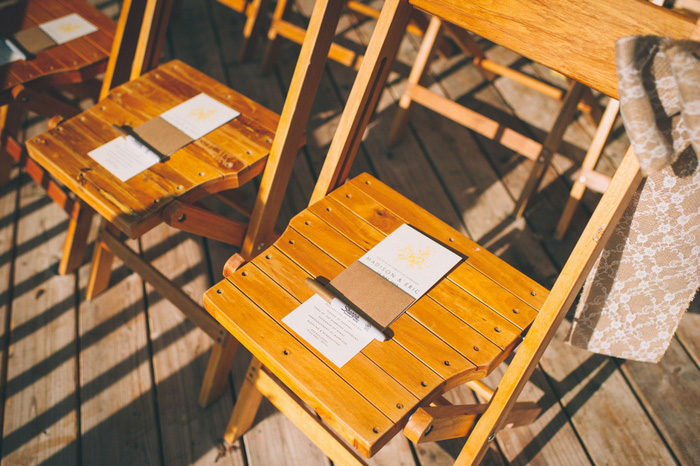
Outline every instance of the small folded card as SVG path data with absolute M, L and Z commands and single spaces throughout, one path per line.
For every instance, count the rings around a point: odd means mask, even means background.
M 31 54 L 35 54 L 49 48 L 95 32 L 99 29 L 76 13 L 72 13 L 63 17 L 52 20 L 35 27 L 22 30 L 14 34 L 12 38 L 15 44 L 22 50 Z
M 425 293 L 462 259 L 456 254 L 408 225 L 403 224 L 330 282 L 337 292 L 339 297 L 377 324 L 382 330 L 389 326 L 400 314 Z
M 398 228 L 332 280 L 329 287 L 335 296 L 348 307 L 343 313 L 316 294 L 285 317 L 283 322 L 337 366 L 341 367 L 364 348 L 374 337 L 374 333 L 364 325 L 364 319 L 359 319 L 355 311 L 374 323 L 379 330 L 384 330 L 412 304 L 423 295 L 453 268 L 463 258 L 411 227 L 405 224 Z
M 214 130 L 239 115 L 237 111 L 202 93 L 176 106 L 157 117 L 134 128 L 133 132 L 149 146 L 156 150 L 157 154 L 129 138 L 120 137 L 107 143 L 88 153 L 95 160 L 122 181 L 126 181 L 146 169 L 188 144 Z
M 77 14 L 73 13 L 42 24 L 37 26 L 57 44 L 62 44 L 97 31 L 98 28 Z

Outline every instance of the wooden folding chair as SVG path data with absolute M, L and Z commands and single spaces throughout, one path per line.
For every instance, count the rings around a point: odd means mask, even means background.
M 554 155 L 561 145 L 565 131 L 575 118 L 577 109 L 583 111 L 594 126 L 600 123 L 601 111 L 590 89 L 570 79 L 567 92 L 536 78 L 487 58 L 473 37 L 467 31 L 437 17 L 432 17 L 407 81 L 405 90 L 399 101 L 399 107 L 388 137 L 388 145 L 395 145 L 405 132 L 415 102 L 487 137 L 494 139 L 506 147 L 534 162 L 527 182 L 516 204 L 514 216 L 519 218 L 536 192 Z M 486 79 L 491 80 L 497 76 L 506 77 L 561 102 L 561 106 L 552 126 L 542 143 L 509 128 L 490 118 L 431 91 L 420 83 L 427 71 L 437 39 L 444 34 L 451 38 L 467 56 L 473 56 L 473 62 Z
M 700 29 L 690 20 L 650 4 L 633 0 L 614 0 L 602 3 L 595 0 L 561 1 L 496 0 L 464 2 L 460 0 L 387 0 L 307 209 L 297 215 L 274 245 L 245 265 L 235 255 L 226 271 L 228 277 L 206 292 L 205 304 L 210 313 L 254 354 L 225 436 L 229 443 L 242 435 L 251 425 L 263 394 L 338 464 L 362 464 L 402 429 L 414 443 L 468 436 L 456 463 L 477 464 L 501 427 L 530 421 L 536 411 L 532 405 L 515 402 L 578 292 L 586 276 L 642 178 L 634 155 L 629 151 L 553 288 L 550 292 L 366 173 L 343 185 L 387 75 L 412 6 L 439 17 L 448 16 L 452 22 L 609 95 L 617 97 L 614 44 L 617 38 L 638 34 L 654 34 L 682 38 L 700 35 Z M 390 325 L 391 339 L 385 342 L 373 341 L 340 369 L 287 327 L 281 320 L 312 294 L 304 283 L 306 277 L 334 277 L 404 222 L 461 254 L 465 260 Z M 520 345 L 495 391 L 487 404 L 452 406 L 441 395 L 459 384 L 477 381 L 490 372 Z
M 79 113 L 80 109 L 68 101 L 58 91 L 63 88 L 78 97 L 89 97 L 97 99 L 101 83 L 94 77 L 105 71 L 114 36 L 115 22 L 95 8 L 81 0 L 28 0 L 0 9 L 0 30 L 5 37 L 75 12 L 98 27 L 98 31 L 62 44 L 53 46 L 38 52 L 27 60 L 19 60 L 0 67 L 0 187 L 9 181 L 11 164 L 18 161 L 33 179 L 45 188 L 49 197 L 61 206 L 70 217 L 69 229 L 58 270 L 59 274 L 70 273 L 82 264 L 88 232 L 93 212 L 54 180 L 47 172 L 26 157 L 23 146 L 17 142 L 16 136 L 19 131 L 23 112 L 29 110 L 46 117 L 69 118 Z
M 162 222 L 182 230 L 242 247 L 242 255 L 251 256 L 264 248 L 271 235 L 296 155 L 304 140 L 303 131 L 320 78 L 340 12 L 338 5 L 320 2 L 312 21 L 281 117 L 258 104 L 177 60 L 156 67 L 172 2 L 168 0 L 131 0 L 124 3 L 114 49 L 106 73 L 102 99 L 93 107 L 27 142 L 29 156 L 64 184 L 103 217 L 103 224 L 96 243 L 86 295 L 89 300 L 108 287 L 114 255 L 118 257 L 181 310 L 215 341 L 199 399 L 201 405 L 206 405 L 224 390 L 236 346 L 225 330 L 185 293 L 123 243 L 121 237 L 138 238 Z M 125 182 L 121 181 L 92 159 L 88 152 L 117 137 L 111 124 L 137 126 L 202 92 L 240 111 L 241 115 L 205 136 L 173 153 L 167 161 L 155 165 Z M 204 197 L 239 187 L 264 171 L 249 223 L 239 222 L 215 213 L 196 203 Z M 242 212 L 250 209 L 246 206 L 239 206 Z

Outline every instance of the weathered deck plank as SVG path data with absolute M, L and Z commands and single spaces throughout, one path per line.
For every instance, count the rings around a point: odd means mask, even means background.
M 11 169 L 7 185 L 0 187 L 0 332 L 1 336 L 0 341 L 0 388 L 4 397 L 4 390 L 7 384 L 7 365 L 8 357 L 7 350 L 9 343 L 10 333 L 7 325 L 12 302 L 13 284 L 12 274 L 14 266 L 16 218 L 18 214 L 16 207 L 20 177 L 19 176 L 19 169 Z M 1 402 L 0 411 L 0 426 L 3 424 L 5 404 Z M 0 427 L 0 436 L 2 435 L 2 427 Z
M 149 351 L 142 280 L 117 262 L 112 286 L 90 302 L 81 299 L 79 316 L 81 409 L 81 448 L 82 461 L 86 464 L 105 464 L 114 461 L 124 464 L 158 464 L 161 460 L 160 442 L 158 430 L 151 366 L 151 356 Z M 88 279 L 89 267 L 82 267 L 79 272 L 80 289 L 84 290 Z
M 77 350 L 75 276 L 56 276 L 67 220 L 66 214 L 46 198 L 41 187 L 23 178 L 20 190 L 20 216 L 17 228 L 17 252 L 14 277 L 9 354 L 5 392 L 5 404 L 2 448 L 3 464 L 75 464 L 79 457 L 79 399 Z M 33 133 L 41 128 L 32 128 Z

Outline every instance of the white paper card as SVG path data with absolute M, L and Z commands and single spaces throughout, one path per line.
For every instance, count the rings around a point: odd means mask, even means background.
M 145 150 L 137 145 L 130 143 L 125 137 L 119 137 L 89 152 L 88 155 L 123 182 L 129 179 L 160 161 L 158 157 L 149 150 Z
M 340 368 L 372 341 L 373 335 L 353 311 L 341 312 L 322 299 L 319 295 L 314 295 L 281 320 L 307 342 L 320 352 L 334 364 Z
M 9 39 L 0 40 L 0 66 L 16 61 L 26 59 L 26 57 Z
M 74 13 L 42 24 L 37 26 L 57 44 L 61 44 L 97 31 L 98 28 L 77 14 Z
M 214 99 L 214 98 L 202 93 L 182 103 L 160 115 L 160 117 L 194 140 L 198 139 L 239 115 L 240 113 Z
M 425 293 L 460 261 L 461 257 L 408 225 L 403 224 L 360 258 L 360 262 L 371 269 L 391 283 L 410 295 L 417 299 Z

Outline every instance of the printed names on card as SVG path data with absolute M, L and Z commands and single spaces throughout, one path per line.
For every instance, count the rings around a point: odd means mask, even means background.
M 359 261 L 400 289 L 417 299 L 425 293 L 460 261 L 461 257 L 440 244 L 409 226 L 405 224 L 398 228 L 366 253 Z

